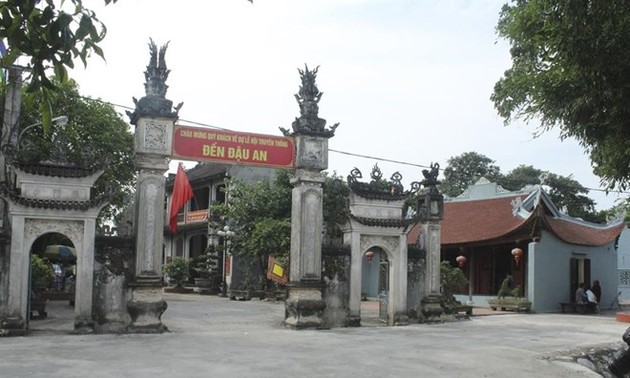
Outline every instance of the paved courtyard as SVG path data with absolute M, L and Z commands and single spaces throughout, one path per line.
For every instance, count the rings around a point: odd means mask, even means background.
M 557 358 L 570 352 L 597 346 L 621 345 L 621 337 L 628 324 L 616 322 L 612 313 L 597 315 L 549 314 L 502 314 L 474 317 L 470 320 L 431 325 L 414 324 L 404 327 L 377 327 L 373 326 L 315 331 L 296 331 L 283 328 L 284 304 L 255 300 L 244 302 L 209 296 L 166 294 L 169 308 L 162 319 L 172 332 L 158 335 L 69 335 L 45 329 L 53 326 L 54 318 L 30 336 L 0 339 L 0 377 L 7 377 L 251 377 L 565 377 L 595 377 L 600 376 L 587 369 Z

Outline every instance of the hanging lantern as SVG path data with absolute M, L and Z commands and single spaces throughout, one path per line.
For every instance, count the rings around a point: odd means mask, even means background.
M 513 250 L 512 248 L 511 254 L 513 255 L 515 262 L 515 263 L 518 268 L 520 260 L 523 253 L 523 250 L 519 248 L 514 248 Z
M 463 268 L 466 261 L 467 260 L 465 256 L 461 255 L 456 258 L 456 262 L 457 262 L 460 269 Z
M 365 253 L 365 255 L 368 261 L 368 263 L 371 263 L 374 256 L 374 252 L 373 251 L 369 251 Z

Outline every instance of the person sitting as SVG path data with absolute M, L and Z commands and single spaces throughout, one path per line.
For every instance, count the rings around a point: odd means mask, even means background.
M 597 302 L 600 303 L 602 302 L 602 296 L 601 290 L 602 290 L 600 285 L 599 280 L 594 280 L 591 289 L 595 295 L 597 299 Z
M 588 307 L 593 309 L 594 311 L 599 312 L 598 301 L 598 299 L 594 293 L 591 289 L 589 285 L 588 284 L 585 288 L 585 295 L 586 293 Z
M 579 283 L 577 289 L 575 293 L 575 302 L 579 304 L 588 302 L 588 300 L 585 289 L 583 288 L 585 287 L 584 283 Z

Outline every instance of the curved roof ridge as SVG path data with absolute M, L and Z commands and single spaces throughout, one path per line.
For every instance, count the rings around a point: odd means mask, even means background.
M 571 244 L 591 246 L 602 246 L 616 239 L 627 225 L 622 221 L 616 224 L 602 225 L 598 225 L 594 223 L 587 224 L 579 222 L 574 222 L 566 218 L 556 218 L 550 215 L 543 215 L 542 217 L 546 229 L 551 232 L 559 238 L 564 241 Z

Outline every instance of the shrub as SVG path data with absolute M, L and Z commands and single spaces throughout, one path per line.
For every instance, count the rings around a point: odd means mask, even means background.
M 37 286 L 35 285 L 46 287 L 54 280 L 54 273 L 51 265 L 46 261 L 37 255 L 31 255 L 31 267 L 32 271 L 31 275 L 32 281 L 32 286 Z
M 462 304 L 454 298 L 454 294 L 460 290 L 464 286 L 468 283 L 468 281 L 461 269 L 458 268 L 451 265 L 450 261 L 442 261 L 440 268 L 441 286 L 443 302 L 444 306 L 447 308 L 453 307 Z
M 171 279 L 175 281 L 177 286 L 181 286 L 188 279 L 189 271 L 189 266 L 188 261 L 181 257 L 174 257 L 170 262 L 166 263 L 163 267 L 163 273 L 167 275 Z

